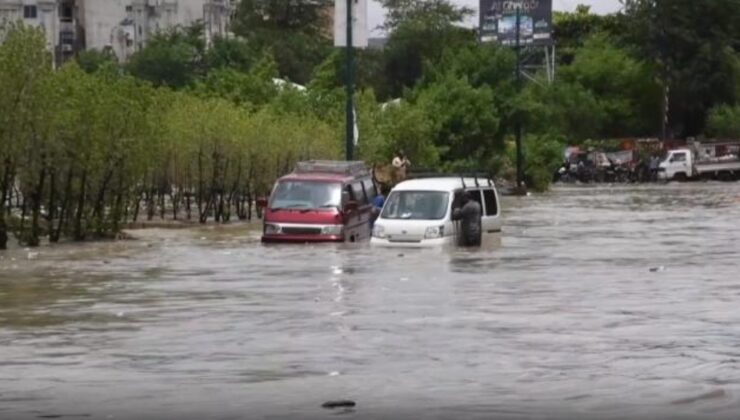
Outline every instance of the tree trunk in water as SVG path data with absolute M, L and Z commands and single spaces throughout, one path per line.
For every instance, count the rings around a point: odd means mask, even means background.
M 27 214 L 28 206 L 27 194 L 23 194 L 21 206 L 21 216 L 20 225 L 18 230 L 17 237 L 20 241 L 26 238 L 25 232 L 25 223 Z
M 65 190 L 60 211 L 58 223 L 56 229 L 50 233 L 50 242 L 54 243 L 59 241 L 67 216 L 69 209 L 68 210 L 72 188 L 73 172 L 71 167 L 68 172 L 67 177 L 65 183 Z
M 124 187 L 123 174 L 123 168 L 120 168 L 118 180 L 118 191 L 116 192 L 116 196 L 113 209 L 111 213 L 111 231 L 114 235 L 118 234 L 120 227 L 121 216 L 123 204 Z
M 11 169 L 11 164 L 8 159 L 5 162 L 5 170 L 0 186 L 0 250 L 7 249 L 8 236 L 6 218 L 6 202 L 8 201 L 10 189 Z
M 201 147 L 198 156 L 198 184 L 197 201 L 196 199 L 200 219 L 202 224 L 205 221 L 202 221 L 204 212 L 203 209 L 204 181 L 203 183 L 203 151 Z
M 152 221 L 155 213 L 155 203 L 156 201 L 154 196 L 156 192 L 156 190 L 150 187 L 146 193 L 146 199 L 145 199 L 147 207 L 147 220 Z
M 51 228 L 56 211 L 56 169 L 52 167 L 49 169 L 50 175 L 49 190 L 48 213 L 46 218 L 49 224 L 50 229 L 50 236 L 51 234 Z
M 175 191 L 170 192 L 170 198 L 172 202 L 172 206 L 173 220 L 178 220 L 178 215 L 180 203 L 182 195 L 182 187 L 178 186 Z
M 85 239 L 85 233 L 82 224 L 82 220 L 84 212 L 86 196 L 87 168 L 82 173 L 80 181 L 80 193 L 79 193 L 77 206 L 74 225 L 74 240 L 81 241 Z
M 191 210 L 191 202 L 192 194 L 189 190 L 186 194 L 186 216 L 187 220 L 191 220 L 192 213 Z
M 31 209 L 32 213 L 30 234 L 27 239 L 27 245 L 33 247 L 39 246 L 40 242 L 39 227 L 39 220 L 43 189 L 47 171 L 45 167 L 40 172 L 38 183 L 35 187 L 33 192 L 31 195 Z
M 158 197 L 160 213 L 159 215 L 162 222 L 165 218 L 166 208 L 165 209 L 166 203 L 166 199 L 165 201 L 166 194 L 165 192 L 161 187 L 158 192 Z
M 94 207 L 93 213 L 92 217 L 96 224 L 95 229 L 96 235 L 100 237 L 103 233 L 104 217 L 104 208 L 105 194 L 109 184 L 115 172 L 112 169 L 107 171 L 99 190 Z
M 252 205 L 253 199 L 252 195 L 251 190 L 248 190 L 246 196 L 246 219 L 251 222 L 253 214 L 252 211 Z
M 138 191 L 135 195 L 135 199 L 136 201 L 134 204 L 134 211 L 132 219 L 132 222 L 135 223 L 137 222 L 139 213 L 140 211 L 140 207 L 142 196 L 141 198 L 142 193 Z

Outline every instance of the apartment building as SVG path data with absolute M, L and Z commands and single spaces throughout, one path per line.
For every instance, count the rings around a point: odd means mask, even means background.
M 72 56 L 82 47 L 79 23 L 76 16 L 76 0 L 0 0 L 0 24 L 10 22 L 21 21 L 26 24 L 42 28 L 46 36 L 47 48 L 54 53 L 55 63 L 59 64 Z
M 206 41 L 210 44 L 215 36 L 228 36 L 228 26 L 236 5 L 236 0 L 0 0 L 0 22 L 21 20 L 27 24 L 41 27 L 46 33 L 48 49 L 54 52 L 56 64 L 61 64 L 82 49 L 112 50 L 121 62 L 126 61 L 136 51 L 142 48 L 153 34 L 178 26 L 186 26 L 200 21 L 204 25 Z

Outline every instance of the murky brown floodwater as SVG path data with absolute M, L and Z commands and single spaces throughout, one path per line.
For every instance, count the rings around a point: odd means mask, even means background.
M 690 184 L 633 188 L 569 188 L 506 202 L 506 225 L 500 246 L 493 250 L 454 253 L 323 246 L 261 246 L 257 232 L 246 228 L 138 232 L 139 241 L 61 246 L 0 254 L 0 418 L 135 418 L 222 419 L 338 416 L 320 405 L 330 399 L 352 399 L 358 403 L 354 410 L 339 413 L 339 418 L 521 418 L 740 418 L 740 184 Z

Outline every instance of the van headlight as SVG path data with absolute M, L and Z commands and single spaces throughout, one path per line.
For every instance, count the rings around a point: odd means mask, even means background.
M 376 224 L 373 228 L 373 232 L 372 233 L 373 237 L 377 238 L 382 239 L 386 238 L 385 230 L 383 226 L 381 225 Z
M 444 236 L 444 226 L 436 226 L 432 227 L 428 227 L 425 232 L 425 239 L 433 239 L 440 238 Z
M 327 225 L 322 228 L 322 234 L 327 235 L 342 235 L 343 233 L 343 225 Z
M 265 224 L 264 231 L 265 234 L 280 234 L 281 232 L 281 228 L 279 225 L 273 224 Z

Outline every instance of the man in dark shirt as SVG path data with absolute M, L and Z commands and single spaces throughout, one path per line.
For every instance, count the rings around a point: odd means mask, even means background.
M 459 242 L 459 246 L 469 247 L 480 246 L 482 239 L 482 209 L 480 204 L 472 198 L 471 194 L 467 191 L 463 194 L 462 203 L 462 207 L 454 210 L 452 219 L 460 221 Z

